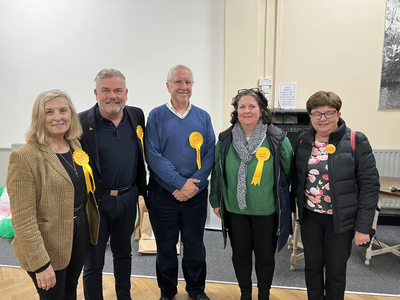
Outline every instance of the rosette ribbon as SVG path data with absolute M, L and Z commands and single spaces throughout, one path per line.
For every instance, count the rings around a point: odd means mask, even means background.
M 201 160 L 200 153 L 201 147 L 203 143 L 203 139 L 202 135 L 198 132 L 194 132 L 190 134 L 189 138 L 189 142 L 191 147 L 196 149 L 196 158 L 197 164 L 199 171 L 201 168 Z
M 328 144 L 326 147 L 326 152 L 330 154 L 332 154 L 336 152 L 336 147 L 332 144 Z
M 143 129 L 141 125 L 139 125 L 136 127 L 136 131 L 137 135 L 141 142 L 143 155 L 143 160 L 145 160 L 144 147 L 143 136 L 144 138 L 144 133 Z
M 87 191 L 88 193 L 90 192 L 94 192 L 95 188 L 95 186 L 93 174 L 92 170 L 89 164 L 89 157 L 86 152 L 80 149 L 76 149 L 73 154 L 73 158 L 76 164 L 82 167 L 84 173 Z
M 253 177 L 251 184 L 255 185 L 260 185 L 262 174 L 264 162 L 270 158 L 270 150 L 265 147 L 261 147 L 256 151 L 255 155 L 258 160 L 258 162 Z

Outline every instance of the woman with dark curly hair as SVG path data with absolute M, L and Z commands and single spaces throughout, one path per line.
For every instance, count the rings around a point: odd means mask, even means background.
M 241 292 L 241 300 L 247 300 L 252 298 L 252 255 L 254 250 L 255 258 L 255 269 L 257 277 L 258 299 L 269 299 L 270 290 L 275 266 L 275 261 L 274 257 L 279 237 L 280 249 L 287 239 L 290 220 L 290 205 L 288 195 L 284 197 L 278 191 L 280 187 L 289 181 L 292 161 L 292 147 L 284 132 L 272 124 L 272 115 L 268 107 L 268 102 L 263 93 L 257 89 L 243 89 L 233 98 L 232 105 L 234 109 L 231 115 L 231 127 L 219 135 L 219 139 L 215 151 L 215 164 L 212 172 L 210 202 L 216 215 L 222 219 L 223 231 L 226 246 L 226 225 L 232 248 L 232 261 Z M 282 186 L 282 190 L 288 189 Z

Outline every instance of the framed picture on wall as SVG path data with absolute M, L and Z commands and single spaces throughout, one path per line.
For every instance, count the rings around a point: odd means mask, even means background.
M 380 94 L 379 103 L 379 109 L 400 109 L 400 0 L 387 0 L 386 20 L 384 44 L 383 50 L 382 69 Z

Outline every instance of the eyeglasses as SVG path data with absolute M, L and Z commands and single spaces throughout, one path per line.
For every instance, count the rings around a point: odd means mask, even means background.
M 179 80 L 175 81 L 169 81 L 175 84 L 176 85 L 180 85 L 185 84 L 187 86 L 192 86 L 193 82 L 192 81 L 188 81 Z
M 337 112 L 336 110 L 331 110 L 329 111 L 324 112 L 326 113 L 317 112 L 311 113 L 309 114 L 312 119 L 317 120 L 321 119 L 323 115 L 328 119 L 330 119 L 334 117 Z
M 240 89 L 238 90 L 238 94 L 239 94 L 252 91 L 260 93 L 258 92 L 262 92 L 257 88 L 250 88 L 248 89 Z

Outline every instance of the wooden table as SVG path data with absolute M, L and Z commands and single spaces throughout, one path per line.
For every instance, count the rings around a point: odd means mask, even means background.
M 379 196 L 378 207 L 381 208 L 382 198 L 391 199 L 395 199 L 400 201 L 400 191 L 395 192 L 391 192 L 390 189 L 391 186 L 395 186 L 396 188 L 400 189 L 400 178 L 390 177 L 380 177 L 380 189 Z M 369 265 L 369 262 L 372 256 L 380 255 L 387 253 L 392 253 L 400 257 L 400 245 L 390 246 L 378 241 L 373 237 L 370 245 L 366 251 L 366 256 L 365 265 Z M 376 230 L 378 221 L 379 211 L 376 209 L 372 227 Z M 373 243 L 381 248 L 372 251 Z

